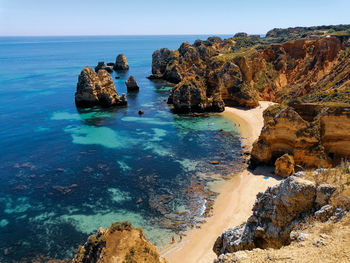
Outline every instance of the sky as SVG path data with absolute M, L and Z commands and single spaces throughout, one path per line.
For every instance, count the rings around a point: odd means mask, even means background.
M 122 1 L 116 0 L 0 0 L 0 36 L 43 36 L 58 35 L 62 36 L 73 35 L 157 35 L 180 34 L 233 34 L 237 32 L 246 32 L 250 34 L 263 34 L 272 28 L 281 27 L 339 24 L 350 24 L 350 0 L 126 0 Z

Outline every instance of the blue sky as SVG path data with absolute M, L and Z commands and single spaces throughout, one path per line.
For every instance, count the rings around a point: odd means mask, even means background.
M 331 24 L 350 24 L 350 0 L 202 0 L 126 0 L 122 1 L 116 0 L 0 0 L 0 35 L 134 35 L 177 34 L 232 34 L 239 31 L 262 34 L 275 27 L 304 26 Z

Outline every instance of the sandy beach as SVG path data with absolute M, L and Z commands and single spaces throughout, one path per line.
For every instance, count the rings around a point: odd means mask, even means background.
M 161 251 L 162 256 L 170 263 L 212 263 L 216 256 L 212 249 L 216 238 L 227 229 L 243 223 L 251 214 L 251 210 L 258 192 L 264 191 L 269 186 L 273 186 L 279 182 L 271 176 L 272 168 L 261 168 L 254 171 L 254 175 L 249 170 L 245 170 L 228 181 L 224 183 L 220 190 L 220 194 L 217 198 L 213 210 L 213 216 L 206 219 L 206 222 L 201 225 L 200 228 L 188 231 L 182 241 L 175 244 Z M 238 125 L 239 131 L 242 137 L 242 143 L 245 148 L 250 150 L 253 142 L 257 139 L 263 126 L 263 121 L 262 112 L 272 103 L 262 101 L 260 106 L 254 109 L 227 108 L 222 115 L 232 120 Z

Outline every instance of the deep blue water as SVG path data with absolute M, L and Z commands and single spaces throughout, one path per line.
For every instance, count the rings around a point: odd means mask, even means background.
M 0 37 L 0 251 L 0 262 L 9 262 L 30 259 L 41 255 L 61 259 L 71 257 L 74 249 L 99 227 L 107 227 L 115 221 L 128 220 L 137 226 L 141 226 L 150 240 L 160 246 L 166 245 L 172 235 L 202 221 L 208 193 L 208 185 L 239 168 L 241 148 L 239 137 L 234 124 L 218 114 L 210 114 L 199 116 L 173 115 L 166 102 L 170 87 L 164 84 L 156 84 L 145 78 L 151 73 L 151 55 L 154 50 L 164 47 L 176 50 L 183 41 L 192 42 L 198 38 L 203 39 L 208 36 L 121 36 L 113 37 Z M 97 108 L 78 110 L 74 103 L 74 94 L 79 73 L 84 66 L 95 66 L 98 61 L 113 62 L 118 53 L 125 53 L 130 66 L 129 72 L 118 74 L 122 77 L 115 82 L 119 94 L 126 93 L 125 81 L 130 74 L 136 78 L 141 88 L 139 93 L 127 94 L 128 104 L 126 108 L 103 109 Z M 219 165 L 211 165 L 209 160 L 221 160 Z M 144 116 L 138 116 L 138 109 L 145 110 Z

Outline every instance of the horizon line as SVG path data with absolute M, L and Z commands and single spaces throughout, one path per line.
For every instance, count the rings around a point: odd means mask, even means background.
M 90 34 L 82 35 L 0 35 L 0 37 L 83 37 L 102 36 L 100 37 L 106 36 L 104 37 L 111 36 L 184 36 L 203 35 L 223 36 L 231 35 L 235 35 L 237 32 L 235 33 L 195 33 L 175 34 L 123 34 L 99 35 L 94 35 Z M 258 33 L 246 33 L 249 35 L 264 35 L 267 33 L 262 34 Z

